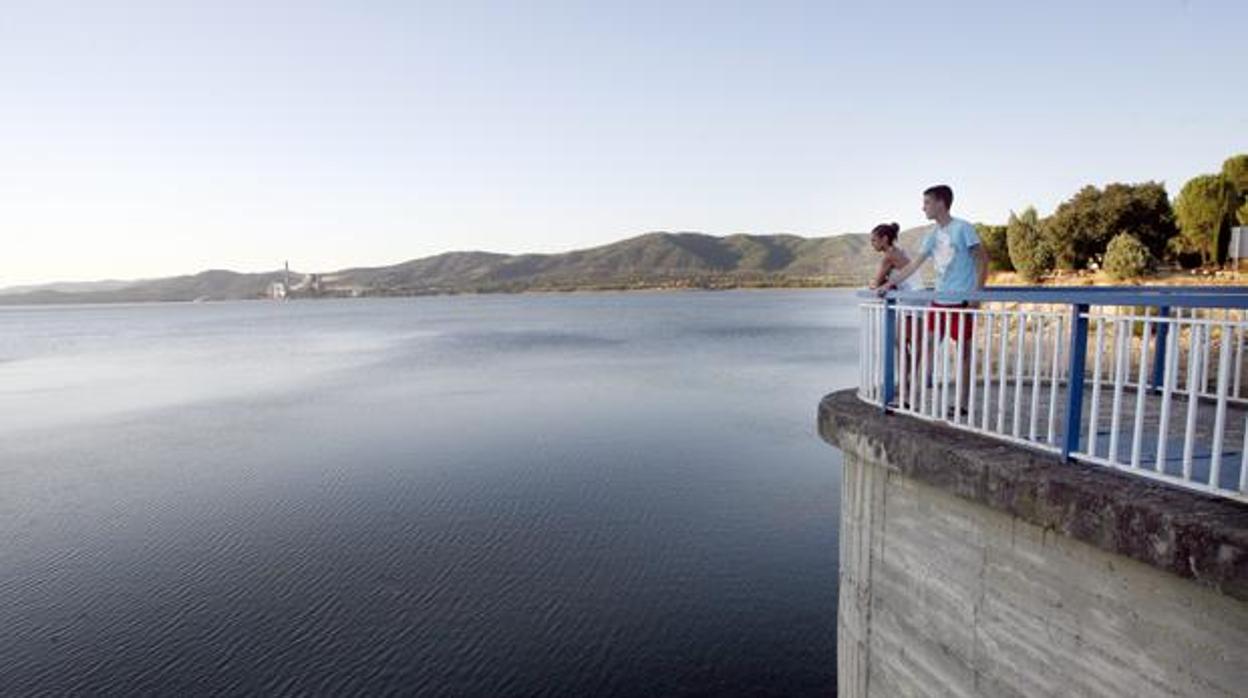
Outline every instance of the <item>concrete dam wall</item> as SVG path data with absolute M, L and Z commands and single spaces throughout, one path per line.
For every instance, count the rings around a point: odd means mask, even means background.
M 838 685 L 841 698 L 920 696 L 1248 696 L 1248 506 L 1092 466 L 1065 463 L 1056 457 L 906 417 L 884 415 L 848 391 L 826 397 L 819 407 L 819 433 L 844 451 L 838 632 Z

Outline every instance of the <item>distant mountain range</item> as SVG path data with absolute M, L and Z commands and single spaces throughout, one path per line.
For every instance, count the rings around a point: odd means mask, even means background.
M 0 289 L 0 304 L 95 303 L 257 299 L 283 293 L 294 298 L 384 296 L 542 291 L 704 288 L 853 286 L 865 284 L 879 261 L 865 233 L 812 238 L 789 235 L 733 235 L 721 237 L 697 233 L 654 232 L 602 246 L 563 253 L 510 255 L 484 252 L 451 252 L 383 267 L 345 269 L 326 273 L 290 273 L 288 289 L 284 271 L 253 273 L 212 270 L 193 275 L 125 282 L 117 281 L 51 284 Z M 913 250 L 925 227 L 902 232 L 901 244 Z

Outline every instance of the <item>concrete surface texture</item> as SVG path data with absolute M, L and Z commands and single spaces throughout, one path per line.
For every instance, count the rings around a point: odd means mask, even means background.
M 1010 458 L 1023 449 L 976 451 L 975 437 L 943 429 L 905 417 L 885 417 L 875 410 L 857 413 L 855 404 L 830 395 L 820 410 L 820 433 L 845 451 L 842 499 L 838 680 L 841 697 L 890 696 L 1248 696 L 1248 602 L 1241 597 L 1239 544 L 1246 507 L 1187 492 L 1169 492 L 1154 501 L 1187 507 L 1175 515 L 1184 527 L 1179 539 L 1199 534 L 1199 527 L 1183 518 L 1207 519 L 1215 554 L 1232 559 L 1184 574 L 1169 568 L 1171 557 L 1124 556 L 1135 548 L 1125 537 L 1167 533 L 1151 525 L 1107 539 L 1085 525 L 1063 526 L 1055 497 L 1068 497 L 1067 515 L 1074 521 L 1087 518 L 1087 497 L 1077 490 L 1122 487 L 1131 495 L 1136 484 L 1111 471 L 1048 491 L 1042 472 L 1050 467 L 1055 478 L 1073 466 L 1025 453 L 1026 479 L 1010 481 Z M 967 475 L 975 454 L 996 453 L 995 466 L 1007 473 Z M 967 477 L 941 476 L 950 467 Z M 905 459 L 928 461 L 917 468 Z M 1054 505 L 1035 508 L 1036 499 Z M 1102 503 L 1115 506 L 1112 493 Z

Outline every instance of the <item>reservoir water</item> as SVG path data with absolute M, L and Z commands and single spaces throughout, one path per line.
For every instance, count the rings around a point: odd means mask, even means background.
M 817 399 L 856 380 L 856 301 L 843 291 L 752 291 L 454 297 L 302 302 L 0 308 L 0 695 L 40 695 L 816 696 L 835 693 L 839 455 L 814 434 Z

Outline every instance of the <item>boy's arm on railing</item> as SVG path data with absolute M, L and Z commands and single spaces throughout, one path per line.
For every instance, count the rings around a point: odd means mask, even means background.
M 885 291 L 891 288 L 896 288 L 903 282 L 916 272 L 929 257 L 929 254 L 920 253 L 916 258 L 903 268 L 898 271 L 896 278 L 880 287 L 881 291 Z

